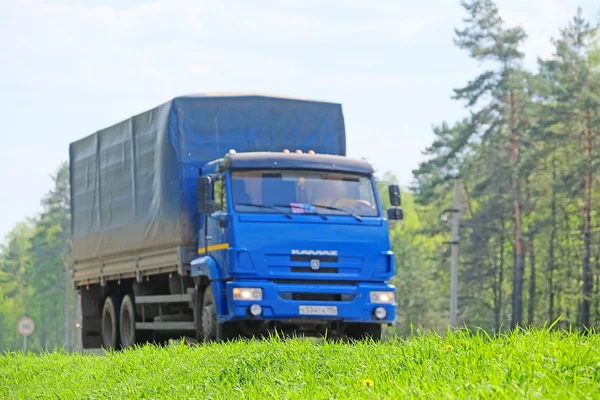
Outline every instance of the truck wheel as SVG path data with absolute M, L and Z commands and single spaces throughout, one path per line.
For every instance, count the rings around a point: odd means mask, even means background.
M 208 285 L 204 290 L 202 297 L 201 311 L 200 316 L 200 328 L 202 340 L 207 342 L 217 340 L 218 326 L 216 307 L 212 286 Z
M 200 310 L 197 323 L 197 340 L 200 342 L 207 342 L 233 339 L 239 336 L 239 332 L 237 324 L 233 322 L 218 323 L 214 293 L 211 285 L 205 287 L 203 293 L 199 293 L 196 302 L 196 309 Z M 200 303 L 200 297 L 202 300 Z
M 140 332 L 136 330 L 135 324 L 138 319 L 136 316 L 134 303 L 130 295 L 126 295 L 123 299 L 120 310 L 120 335 L 121 345 L 124 349 L 130 347 L 137 343 L 141 342 Z
M 119 344 L 119 320 L 120 300 L 118 296 L 114 296 L 105 298 L 102 314 L 102 346 L 108 350 L 112 350 L 117 348 Z
M 382 324 L 366 323 L 353 323 L 348 325 L 346 332 L 348 339 L 357 340 L 365 340 L 372 339 L 375 341 L 380 341 L 382 336 Z

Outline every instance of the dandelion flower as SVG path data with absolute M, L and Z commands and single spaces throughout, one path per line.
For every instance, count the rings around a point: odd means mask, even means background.
M 372 379 L 367 378 L 367 379 L 364 380 L 363 383 L 364 386 L 373 387 L 374 385 L 374 383 Z
M 455 348 L 451 345 L 446 345 L 446 349 L 448 350 L 452 350 Z

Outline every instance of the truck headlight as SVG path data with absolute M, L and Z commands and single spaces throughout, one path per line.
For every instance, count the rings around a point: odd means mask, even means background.
M 233 288 L 233 300 L 262 300 L 262 288 Z
M 370 292 L 370 301 L 371 303 L 380 304 L 395 304 L 395 293 L 390 291 L 374 291 Z

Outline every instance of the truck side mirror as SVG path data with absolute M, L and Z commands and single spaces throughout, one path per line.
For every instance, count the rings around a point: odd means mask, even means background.
M 391 208 L 387 210 L 388 221 L 389 220 L 403 220 L 404 216 L 403 211 L 401 208 Z
M 398 185 L 390 185 L 389 188 L 389 194 L 390 202 L 393 207 L 397 207 L 401 205 L 401 198 L 400 189 Z
M 198 212 L 202 214 L 209 214 L 215 211 L 215 207 L 214 203 L 210 197 L 211 181 L 210 177 L 206 176 L 200 176 L 197 182 L 197 204 Z

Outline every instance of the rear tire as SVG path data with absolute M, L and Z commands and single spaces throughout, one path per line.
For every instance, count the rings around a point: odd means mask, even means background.
M 104 304 L 102 314 L 102 323 L 101 327 L 102 345 L 106 350 L 113 350 L 118 348 L 120 340 L 119 339 L 119 324 L 120 302 L 120 298 L 117 296 L 106 297 Z
M 120 310 L 120 339 L 122 348 L 127 348 L 144 341 L 142 339 L 143 333 L 137 330 L 136 329 L 136 323 L 139 319 L 135 312 L 135 306 L 133 301 L 131 295 L 126 295 L 123 299 Z

